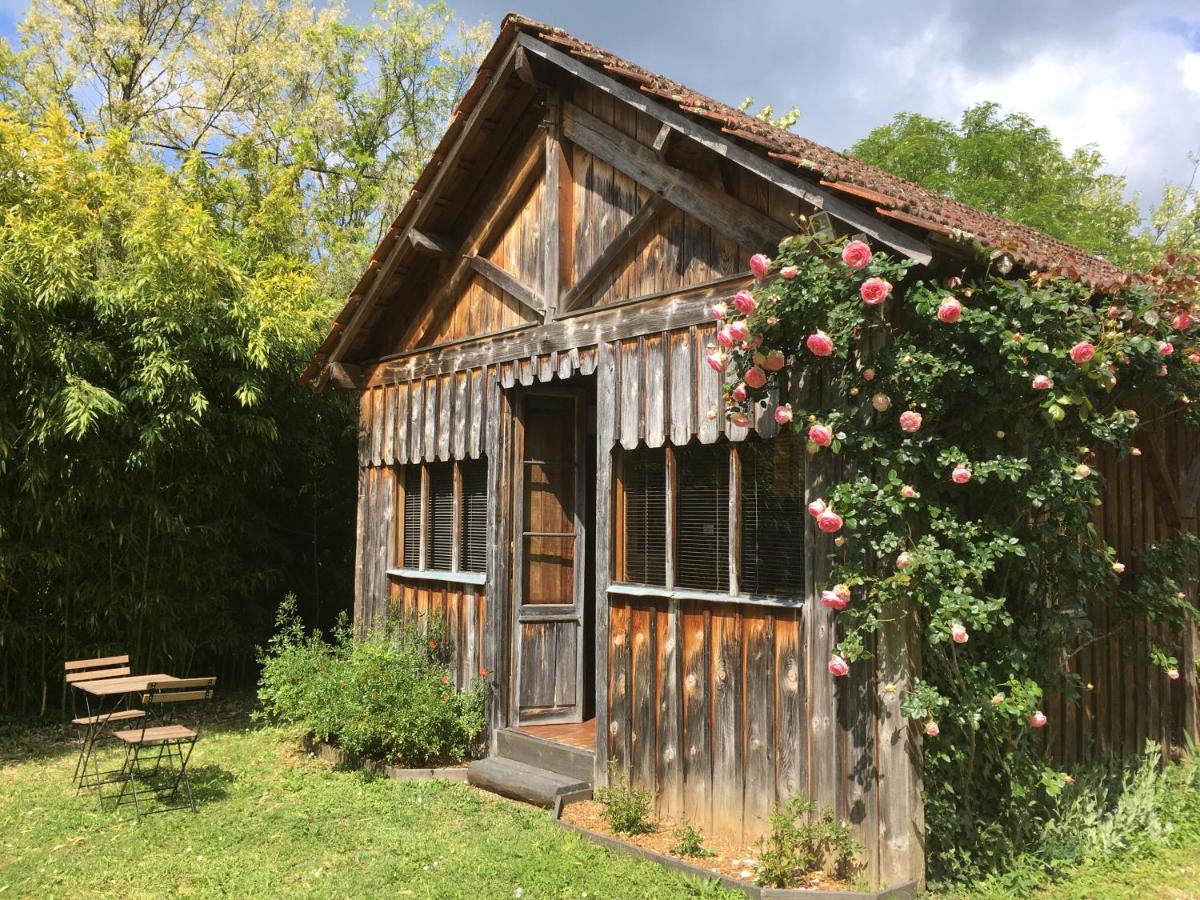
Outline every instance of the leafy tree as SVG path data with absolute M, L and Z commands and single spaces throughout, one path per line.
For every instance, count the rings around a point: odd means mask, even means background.
M 963 202 L 1044 231 L 1059 238 L 1122 263 L 1134 262 L 1145 248 L 1134 232 L 1141 222 L 1137 199 L 1125 199 L 1126 182 L 1122 177 L 1103 172 L 1104 158 L 1095 147 L 1083 147 L 1068 155 L 1050 131 L 1022 113 L 1002 115 L 997 103 L 984 102 L 965 110 L 958 125 L 914 113 L 899 113 L 890 124 L 878 127 L 852 146 L 848 153 L 913 182 Z

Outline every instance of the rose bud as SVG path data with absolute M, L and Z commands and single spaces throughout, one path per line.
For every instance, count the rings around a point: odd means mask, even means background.
M 1000 706 L 1004 701 L 1004 695 L 1001 693 L 997 693 L 991 697 L 990 704 L 994 706 Z
M 1052 386 L 1052 380 L 1048 375 L 1040 374 L 1034 377 L 1032 381 L 1032 385 L 1035 390 L 1049 390 Z
M 1192 323 L 1192 319 L 1188 312 L 1182 311 L 1177 314 L 1173 320 L 1173 326 L 1176 330 L 1183 331 L 1189 328 Z
M 721 302 L 719 302 L 712 305 L 709 310 L 710 314 L 714 319 L 721 320 L 727 317 L 728 313 L 728 308 L 726 304 Z
M 1195 352 L 1191 352 L 1187 358 L 1189 363 L 1195 365 L 1200 364 L 1200 353 Z
M 910 499 L 916 497 L 916 491 L 911 485 L 905 485 L 899 490 L 902 497 Z
M 729 325 L 720 329 L 717 333 L 716 338 L 718 343 L 722 347 L 727 349 L 733 346 L 737 342 L 733 333 Z
M 1118 575 L 1123 574 L 1126 570 L 1125 564 L 1119 561 L 1115 561 L 1111 566 L 1112 571 Z
M 1048 720 L 1045 714 L 1039 710 L 1032 714 L 1029 718 L 1030 725 L 1035 728 L 1042 728 L 1047 724 Z
M 748 392 L 744 383 L 740 383 L 734 387 L 731 392 L 733 399 L 739 402 L 744 402 L 748 396 Z
M 780 272 L 781 277 L 786 280 L 790 280 L 796 277 L 799 271 L 797 266 L 792 265 L 781 267 Z
M 890 397 L 883 393 L 877 393 L 872 396 L 871 400 L 873 408 L 878 412 L 886 412 L 890 407 L 892 402 Z
M 1165 357 L 1173 354 L 1175 349 L 1173 343 L 1166 341 L 1159 341 L 1158 347 L 1160 354 Z
M 1180 674 L 1177 668 L 1171 667 L 1166 672 L 1167 677 L 1172 681 L 1180 679 Z
M 791 422 L 793 414 L 790 404 L 777 406 L 774 412 L 774 419 L 778 425 L 784 425 Z
M 812 443 L 820 447 L 827 447 L 832 443 L 833 435 L 832 429 L 828 426 L 821 424 L 816 424 L 811 426 L 808 432 L 808 440 Z
M 956 643 L 963 644 L 967 642 L 969 638 L 969 636 L 966 628 L 960 624 L 954 624 L 951 629 L 952 640 Z
M 941 733 L 938 724 L 934 721 L 930 720 L 926 725 L 924 729 L 925 734 L 930 737 L 936 737 Z
M 862 375 L 864 380 L 868 382 L 873 381 L 876 375 L 874 368 L 868 368 L 863 371 Z
M 747 339 L 750 331 L 748 325 L 745 320 L 739 320 L 728 323 L 727 329 L 735 341 L 743 341 Z
M 846 608 L 847 603 L 834 590 L 826 590 L 821 592 L 821 600 L 822 604 L 829 608 L 840 611 Z
M 906 552 L 902 552 L 897 556 L 896 563 L 896 568 L 900 570 L 908 568 L 911 564 L 911 556 Z
M 820 499 L 812 500 L 807 508 L 809 515 L 815 518 L 817 517 L 827 509 L 826 503 Z
M 954 297 L 950 297 L 942 302 L 939 306 L 936 314 L 938 319 L 942 322 L 948 324 L 952 324 L 956 322 L 960 319 L 962 312 L 962 303 Z
M 727 366 L 729 361 L 728 355 L 722 351 L 715 353 L 711 353 L 706 356 L 706 361 L 711 368 L 718 372 L 723 372 Z
M 847 675 L 849 671 L 848 665 L 843 658 L 838 655 L 833 655 L 828 664 L 828 670 L 833 677 L 843 677 Z
M 763 254 L 759 253 L 751 256 L 749 262 L 750 268 L 752 273 L 757 280 L 765 280 L 771 264 L 771 260 Z
M 1075 472 L 1076 476 L 1080 478 L 1088 478 L 1092 473 L 1092 471 L 1088 465 L 1081 463 L 1076 467 Z
M 966 484 L 970 479 L 972 474 L 970 469 L 965 466 L 956 466 L 952 472 L 951 477 L 954 483 L 959 484 Z
M 849 242 L 842 250 L 842 260 L 850 269 L 859 270 L 870 264 L 872 257 L 872 253 L 868 245 L 861 241 L 854 240 Z
M 900 414 L 899 421 L 902 430 L 909 433 L 916 433 L 921 427 L 923 419 L 921 414 L 914 411 L 908 410 Z

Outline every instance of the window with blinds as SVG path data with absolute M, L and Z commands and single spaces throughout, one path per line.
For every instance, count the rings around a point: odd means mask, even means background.
M 724 592 L 729 590 L 729 449 L 725 444 L 702 445 L 692 444 L 676 450 L 677 482 L 675 552 L 677 588 Z
M 483 460 L 460 463 L 462 498 L 462 517 L 460 567 L 463 571 L 476 572 L 486 572 L 487 548 L 487 463 Z
M 455 504 L 453 463 L 437 463 L 428 466 L 428 481 L 429 493 L 428 504 L 427 569 L 450 571 L 453 567 L 454 512 Z
M 422 474 L 420 465 L 405 466 L 404 481 L 402 566 L 415 569 L 420 567 L 420 545 L 421 541 L 420 528 L 422 497 Z
M 804 591 L 805 510 L 803 477 L 804 448 L 800 439 L 792 432 L 784 432 L 772 440 L 747 439 L 739 448 L 741 467 L 741 556 L 739 572 L 739 588 L 742 593 L 790 596 L 802 596 Z
M 622 580 L 632 583 L 660 586 L 666 585 L 666 476 L 665 453 L 661 448 L 642 448 L 624 454 L 622 474 L 624 513 L 624 571 Z

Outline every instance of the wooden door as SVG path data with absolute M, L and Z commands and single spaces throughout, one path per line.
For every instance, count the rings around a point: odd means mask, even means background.
M 518 524 L 515 545 L 515 624 L 516 724 L 531 723 L 579 722 L 583 720 L 583 671 L 586 542 L 585 527 L 585 437 L 582 425 L 584 399 L 576 393 L 529 393 L 518 397 L 515 440 L 514 521 Z

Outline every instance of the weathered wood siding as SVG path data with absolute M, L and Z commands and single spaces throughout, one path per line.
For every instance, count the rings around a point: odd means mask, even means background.
M 444 629 L 453 668 L 455 687 L 464 688 L 485 669 L 490 669 L 489 661 L 484 658 L 484 631 L 487 615 L 487 602 L 483 587 L 461 586 L 434 581 L 392 578 L 390 586 L 389 616 L 394 621 L 402 621 L 425 627 L 432 622 L 439 623 Z

